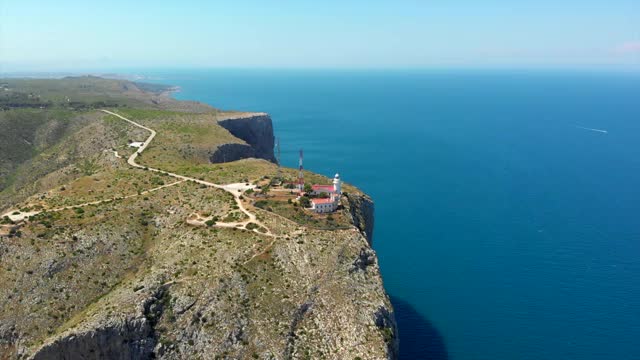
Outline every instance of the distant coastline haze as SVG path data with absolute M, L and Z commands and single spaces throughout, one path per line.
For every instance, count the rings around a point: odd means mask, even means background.
M 230 67 L 263 68 L 350 68 L 511 67 L 569 67 L 640 68 L 640 2 L 631 0 L 595 1 L 522 1 L 507 4 L 493 0 L 480 2 L 467 0 L 454 2 L 404 0 L 396 1 L 270 1 L 244 0 L 231 2 L 187 1 L 98 1 L 89 3 L 77 0 L 44 1 L 28 0 L 2 0 L 0 4 L 0 71 L 86 71 L 119 67 L 200 68 Z

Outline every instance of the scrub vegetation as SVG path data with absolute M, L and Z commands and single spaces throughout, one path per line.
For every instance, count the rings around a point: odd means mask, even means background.
M 374 255 L 365 236 L 352 220 L 367 217 L 356 208 L 343 209 L 330 216 L 307 213 L 280 196 L 292 196 L 284 185 L 297 177 L 294 169 L 281 169 L 284 184 L 268 186 L 278 170 L 276 165 L 263 159 L 247 159 L 221 164 L 210 164 L 208 154 L 220 144 L 245 143 L 217 124 L 219 120 L 247 115 L 243 113 L 219 111 L 202 104 L 175 101 L 166 95 L 166 87 L 90 77 L 51 80 L 0 80 L 0 129 L 0 214 L 27 214 L 25 221 L 0 219 L 0 359 L 39 354 L 44 357 L 69 353 L 99 357 L 127 353 L 136 358 L 326 358 L 388 358 L 396 331 L 391 324 L 381 329 L 379 316 L 391 312 Z M 106 107 L 158 132 L 155 138 L 136 160 L 144 168 L 134 168 L 126 159 L 138 149 L 129 146 L 130 141 L 146 141 L 149 132 L 98 110 Z M 150 167 L 217 184 L 244 183 L 237 195 L 216 187 L 155 172 Z M 308 182 L 329 183 L 327 178 L 306 171 Z M 347 184 L 343 189 L 369 203 L 368 197 Z M 257 216 L 250 220 L 243 207 Z

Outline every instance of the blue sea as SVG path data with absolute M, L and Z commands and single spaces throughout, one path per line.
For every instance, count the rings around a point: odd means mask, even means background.
M 640 359 L 640 73 L 586 71 L 520 70 L 343 71 L 339 70 L 168 70 L 143 72 L 157 82 L 181 86 L 176 98 L 202 101 L 226 109 L 270 112 L 283 150 L 282 161 L 287 166 L 296 167 L 298 149 L 305 148 L 305 168 L 330 176 L 339 171 L 344 180 L 361 188 L 374 198 L 376 206 L 374 246 L 379 258 L 386 289 L 392 298 L 398 319 L 401 359 L 500 359 Z

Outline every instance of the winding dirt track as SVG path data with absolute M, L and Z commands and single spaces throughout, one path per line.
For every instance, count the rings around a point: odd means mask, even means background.
M 245 208 L 240 198 L 241 192 L 238 192 L 238 184 L 221 185 L 187 176 L 181 175 L 158 169 L 140 165 L 136 161 L 137 156 L 144 151 L 156 135 L 156 131 L 124 117 L 116 113 L 103 109 L 101 111 L 119 118 L 133 125 L 148 131 L 151 133 L 142 146 L 127 159 L 127 163 L 131 166 L 138 168 L 146 169 L 150 171 L 161 173 L 181 180 L 190 181 L 207 186 L 224 190 L 232 194 L 240 210 L 250 218 L 242 222 L 231 222 L 227 223 L 221 222 L 216 223 L 216 226 L 225 227 L 246 228 L 246 225 L 252 222 L 266 229 L 266 232 L 260 232 L 256 229 L 252 230 L 256 233 L 273 237 L 275 236 L 264 224 L 257 220 L 256 215 Z
M 254 223 L 265 229 L 267 232 L 261 232 L 254 228 L 252 231 L 259 234 L 272 237 L 276 237 L 264 224 L 257 220 L 256 215 L 245 208 L 240 198 L 241 194 L 246 187 L 239 184 L 234 184 L 222 185 L 162 170 L 141 165 L 136 162 L 136 158 L 146 149 L 156 136 L 156 131 L 148 127 L 144 126 L 121 115 L 108 110 L 103 109 L 99 111 L 115 116 L 135 126 L 150 132 L 150 135 L 138 149 L 127 159 L 127 163 L 133 167 L 163 174 L 176 178 L 178 181 L 152 189 L 147 190 L 139 194 L 135 194 L 117 198 L 101 200 L 82 204 L 51 209 L 45 211 L 61 211 L 91 205 L 95 205 L 124 198 L 130 198 L 151 192 L 187 181 L 191 181 L 206 186 L 224 190 L 232 194 L 238 207 L 250 219 L 239 222 L 217 222 L 214 226 L 230 228 L 241 228 L 247 230 L 246 226 L 250 223 Z M 14 221 L 21 221 L 29 217 L 39 213 L 42 211 L 26 212 L 19 212 L 15 214 L 16 210 L 12 210 L 1 216 L 7 216 Z

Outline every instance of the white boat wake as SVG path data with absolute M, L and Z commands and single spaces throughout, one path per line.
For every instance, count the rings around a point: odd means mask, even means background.
M 578 128 L 591 131 L 598 132 L 606 134 L 608 134 L 608 131 L 606 130 L 591 128 L 579 126 L 575 126 Z

